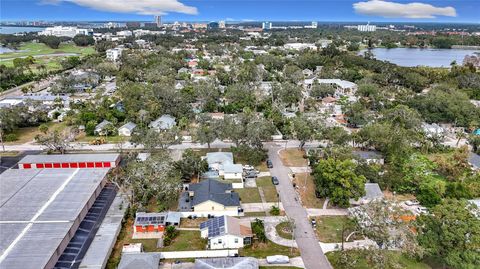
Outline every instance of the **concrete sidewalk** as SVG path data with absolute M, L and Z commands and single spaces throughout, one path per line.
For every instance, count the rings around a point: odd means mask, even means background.
M 322 209 L 312 208 L 308 208 L 306 209 L 308 216 L 344 216 L 348 215 L 348 210 L 346 209 Z
M 278 203 L 273 203 L 269 202 L 271 203 L 242 203 L 241 206 L 244 210 L 244 212 L 263 212 L 267 210 L 270 210 L 272 206 L 278 206 Z M 280 201 L 280 209 L 283 210 L 284 210 L 282 203 Z

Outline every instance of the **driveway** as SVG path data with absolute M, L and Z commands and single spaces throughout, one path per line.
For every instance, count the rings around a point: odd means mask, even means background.
M 332 268 L 332 267 L 324 254 L 317 239 L 310 222 L 306 211 L 299 202 L 296 193 L 288 176 L 290 169 L 282 164 L 277 152 L 282 147 L 274 143 L 267 144 L 269 158 L 273 164 L 273 168 L 269 170 L 273 176 L 277 176 L 280 182 L 277 186 L 277 190 L 280 194 L 280 198 L 288 216 L 295 221 L 295 239 L 301 253 L 302 258 L 306 269 L 321 269 Z

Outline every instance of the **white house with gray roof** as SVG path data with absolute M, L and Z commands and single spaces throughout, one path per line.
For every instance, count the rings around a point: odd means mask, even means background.
M 208 249 L 237 249 L 251 244 L 253 235 L 250 222 L 249 220 L 242 220 L 229 216 L 220 216 L 218 217 L 212 218 L 200 224 L 200 229 L 201 237 L 208 239 Z
M 119 136 L 125 136 L 130 137 L 133 133 L 134 129 L 136 128 L 136 124 L 132 122 L 129 122 L 118 128 L 118 132 Z
M 158 132 L 171 129 L 176 125 L 176 122 L 175 117 L 171 116 L 172 115 L 165 114 L 153 121 L 149 124 L 149 127 L 157 131 Z

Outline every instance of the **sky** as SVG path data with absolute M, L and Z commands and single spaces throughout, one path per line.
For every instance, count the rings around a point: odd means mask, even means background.
M 72 21 L 153 21 L 153 14 L 161 14 L 164 21 L 216 21 L 220 20 L 231 21 L 320 21 L 391 22 L 459 22 L 480 23 L 480 0 L 0 0 L 0 20 L 4 21 L 21 20 Z

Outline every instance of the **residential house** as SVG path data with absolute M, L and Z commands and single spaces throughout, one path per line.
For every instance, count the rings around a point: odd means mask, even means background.
M 350 199 L 350 204 L 355 205 L 359 205 L 366 204 L 374 200 L 378 199 L 382 199 L 384 196 L 378 184 L 379 183 L 365 183 L 365 195 L 357 200 Z
M 168 130 L 172 128 L 176 125 L 175 117 L 171 116 L 172 115 L 165 114 L 158 118 L 154 121 L 152 121 L 149 125 L 150 128 L 154 129 L 158 132 L 165 130 Z
M 304 69 L 302 72 L 304 76 L 304 77 L 308 78 L 312 76 L 313 76 L 314 72 L 313 74 L 313 71 L 307 68 L 308 69 Z
M 382 165 L 384 164 L 384 160 L 383 156 L 380 152 L 376 151 L 363 151 L 357 150 L 359 151 L 353 151 L 353 155 L 357 157 L 366 161 L 368 165 L 369 164 L 373 164 L 373 163 Z
M 229 163 L 233 163 L 233 153 L 229 152 L 210 152 L 206 154 L 206 160 L 208 164 L 210 170 L 214 170 L 218 171 L 220 176 L 224 176 L 223 165 Z
M 233 269 L 258 269 L 259 267 L 258 260 L 254 258 L 250 257 L 223 257 L 219 258 L 196 259 L 195 264 L 193 269 L 226 269 L 224 268 Z
M 110 125 L 114 126 L 113 125 L 112 123 L 106 120 L 103 120 L 102 122 L 95 126 L 94 133 L 96 135 L 108 135 L 106 127 Z
M 223 183 L 213 179 L 207 179 L 198 183 L 190 184 L 182 194 L 181 194 L 179 202 L 179 210 L 183 212 L 194 212 L 196 216 L 207 216 L 211 215 L 218 216 L 223 215 L 238 216 L 241 211 L 240 204 L 240 199 L 238 193 L 233 192 L 233 188 L 231 183 Z
M 129 122 L 118 128 L 118 134 L 121 136 L 125 136 L 129 137 L 133 134 L 133 130 L 136 128 L 136 124 L 132 122 Z
M 153 213 L 137 212 L 135 218 L 133 226 L 133 232 L 132 239 L 140 239 L 161 238 L 167 226 L 179 226 L 180 223 L 181 213 L 177 212 L 169 212 Z
M 252 243 L 252 238 L 253 236 L 251 226 L 249 220 L 242 221 L 239 219 L 229 216 L 221 216 L 212 218 L 200 224 L 200 229 L 201 237 L 208 239 L 208 249 L 236 249 L 241 248 Z
M 223 164 L 223 175 L 225 180 L 242 180 L 243 168 L 241 164 L 234 164 L 228 162 Z M 243 188 L 243 183 L 242 186 Z

